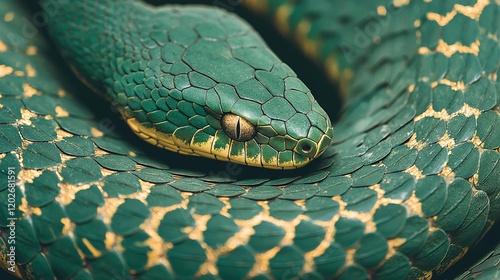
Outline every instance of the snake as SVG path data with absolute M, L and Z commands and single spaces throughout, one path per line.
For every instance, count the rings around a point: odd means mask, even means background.
M 494 225 L 500 215 L 500 42 L 500 4 L 497 0 L 457 1 L 417 0 L 338 1 L 334 0 L 276 0 L 214 1 L 216 8 L 199 5 L 153 5 L 131 0 L 39 1 L 37 8 L 28 9 L 19 1 L 5 0 L 0 3 L 0 257 L 3 270 L 20 279 L 425 279 L 438 278 L 449 268 L 459 271 L 461 279 L 493 279 L 500 274 L 498 239 Z M 254 28 L 231 12 L 241 4 L 273 26 L 317 66 L 300 70 L 321 72 L 333 83 L 320 96 L 271 50 Z M 492 250 L 467 271 L 458 260 L 470 254 L 482 238 Z M 342 109 L 336 109 L 333 96 L 341 96 Z

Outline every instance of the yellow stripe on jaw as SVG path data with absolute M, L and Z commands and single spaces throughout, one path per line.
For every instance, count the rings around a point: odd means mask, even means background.
M 268 161 L 264 161 L 262 154 L 259 156 L 251 158 L 246 155 L 246 150 L 247 143 L 244 143 L 244 148 L 242 152 L 236 155 L 230 155 L 230 148 L 235 143 L 231 138 L 223 148 L 215 148 L 215 144 L 220 137 L 228 138 L 223 131 L 217 131 L 215 137 L 211 135 L 208 141 L 201 143 L 194 143 L 193 140 L 188 144 L 175 136 L 175 134 L 168 135 L 170 134 L 163 133 L 152 127 L 146 127 L 142 125 L 134 118 L 126 117 L 126 122 L 135 134 L 145 141 L 155 146 L 179 153 L 181 154 L 201 156 L 218 160 L 233 162 L 256 167 L 262 167 L 272 169 L 293 169 L 299 167 L 295 165 L 295 160 L 280 164 L 279 165 L 278 158 L 274 157 Z
M 215 134 L 215 141 L 212 143 L 211 152 L 213 154 L 220 160 L 225 160 L 229 161 L 229 148 L 232 144 L 233 140 L 228 137 L 223 131 L 218 130 Z M 227 144 L 222 148 L 215 148 L 215 144 L 218 142 L 216 141 L 223 138 L 223 137 L 227 139 Z

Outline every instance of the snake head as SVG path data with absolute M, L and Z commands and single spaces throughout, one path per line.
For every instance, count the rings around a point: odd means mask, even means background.
M 303 166 L 319 156 L 330 146 L 333 136 L 333 129 L 329 117 L 314 98 L 309 89 L 300 81 L 289 67 L 282 63 L 278 63 L 270 71 L 256 70 L 254 77 L 234 85 L 220 82 L 208 90 L 190 86 L 182 90 L 159 91 L 164 93 L 159 95 L 150 112 L 145 114 L 140 110 L 132 117 L 126 117 L 129 125 L 141 138 L 157 146 L 184 154 L 195 155 L 252 166 L 276 169 L 291 169 Z M 200 73 L 191 75 L 192 79 L 201 79 Z M 134 113 L 130 112 L 126 116 Z
M 124 107 L 123 113 L 133 131 L 151 144 L 184 154 L 196 155 L 253 166 L 277 169 L 290 169 L 302 166 L 321 155 L 332 142 L 333 130 L 328 116 L 315 100 L 310 91 L 289 67 L 280 61 L 255 32 L 245 23 L 234 16 L 223 11 L 217 11 L 203 14 L 213 18 L 192 18 L 192 26 L 188 28 L 184 26 L 168 32 L 170 40 L 158 51 L 150 53 L 151 58 L 142 74 L 130 73 L 131 79 L 125 78 L 119 81 L 131 81 L 118 96 L 117 101 Z M 209 32 L 211 27 L 221 31 L 217 33 Z M 120 84 L 112 87 L 121 90 Z M 197 9 L 192 15 L 199 14 Z M 125 61 L 119 65 L 128 65 Z
M 308 89 L 285 64 L 276 64 L 271 71 L 256 71 L 255 79 L 246 80 L 234 88 L 227 86 L 217 86 L 215 91 L 221 100 L 225 99 L 232 106 L 227 106 L 228 110 L 220 116 L 221 130 L 217 132 L 217 137 L 222 144 L 215 146 L 212 152 L 233 161 L 248 165 L 279 169 L 288 169 L 300 167 L 321 155 L 331 143 L 333 136 L 333 129 L 329 118 L 325 111 L 321 108 Z M 239 97 L 231 100 L 230 96 L 235 94 Z

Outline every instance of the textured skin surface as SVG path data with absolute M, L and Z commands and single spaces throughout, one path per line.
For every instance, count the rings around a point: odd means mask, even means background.
M 62 6 L 49 23 L 49 31 L 65 57 L 87 83 L 113 100 L 136 133 L 155 145 L 186 154 L 194 154 L 251 165 L 278 168 L 302 166 L 321 154 L 331 143 L 333 131 L 328 116 L 314 99 L 309 89 L 296 77 L 295 73 L 278 59 L 252 29 L 236 17 L 218 9 L 205 7 L 171 8 L 154 9 L 132 1 L 94 1 L 87 0 Z M 223 130 L 220 123 L 221 116 L 229 113 L 240 116 L 256 127 L 256 135 L 245 142 L 232 140 Z
M 52 48 L 41 35 L 19 37 L 26 32 L 26 14 L 15 1 L 0 1 L 0 46 L 0 205 L 5 210 L 8 199 L 7 178 L 9 166 L 16 172 L 16 258 L 20 275 L 27 279 L 135 279 L 244 278 L 271 279 L 336 277 L 340 279 L 410 279 L 425 278 L 442 271 L 465 253 L 498 218 L 500 168 L 499 97 L 499 6 L 495 1 L 415 2 L 388 2 L 339 3 L 317 0 L 297 2 L 297 6 L 281 1 L 269 1 L 267 9 L 283 31 L 295 36 L 308 54 L 325 65 L 331 75 L 338 78 L 349 96 L 341 119 L 336 125 L 335 143 L 319 159 L 296 171 L 266 171 L 190 157 L 186 164 L 185 157 L 156 149 L 135 140 L 131 132 L 117 120 L 91 109 L 103 102 L 74 80 L 54 57 Z M 1 241 L 8 242 L 8 212 L 0 211 Z M 2 258 L 7 256 L 7 246 L 2 246 Z
M 476 280 L 500 279 L 500 245 L 497 245 L 493 251 L 489 252 L 469 269 L 457 277 L 456 280 L 471 280 L 476 279 Z

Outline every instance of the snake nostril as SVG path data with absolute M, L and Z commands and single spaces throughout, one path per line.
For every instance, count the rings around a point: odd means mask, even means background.
M 310 152 L 312 148 L 310 144 L 308 143 L 304 143 L 301 148 L 302 152 L 307 153 L 309 153 Z
M 310 157 L 314 157 L 317 149 L 318 148 L 316 143 L 310 139 L 306 138 L 299 140 L 297 144 L 294 149 L 296 153 L 297 153 L 303 156 Z

